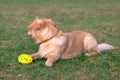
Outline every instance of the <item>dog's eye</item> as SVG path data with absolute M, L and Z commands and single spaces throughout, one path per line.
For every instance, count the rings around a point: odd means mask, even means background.
M 39 28 L 36 28 L 35 31 L 36 31 L 40 30 L 40 26 Z

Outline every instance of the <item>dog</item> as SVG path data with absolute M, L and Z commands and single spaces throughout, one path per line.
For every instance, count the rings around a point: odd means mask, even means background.
M 83 53 L 84 54 L 87 56 L 91 56 L 96 54 L 102 51 L 110 49 L 113 49 L 113 46 L 106 43 L 99 44 L 98 45 L 96 40 L 92 34 L 87 32 L 77 30 L 69 33 L 65 33 L 60 30 L 59 31 L 56 27 L 55 21 L 54 23 L 51 19 L 35 19 L 28 27 L 28 35 L 29 35 L 37 42 L 35 43 L 39 45 L 39 49 L 38 52 L 31 55 L 32 59 L 34 60 L 38 58 L 45 58 L 47 59 L 45 63 L 46 66 L 51 67 L 55 61 L 59 59 L 60 58 L 66 59 L 70 59 L 74 57 L 78 56 Z

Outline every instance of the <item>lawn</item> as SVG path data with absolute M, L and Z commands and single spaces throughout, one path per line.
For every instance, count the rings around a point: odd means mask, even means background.
M 120 80 L 120 26 L 120 0 L 0 0 L 0 80 Z M 65 32 L 68 32 L 74 30 L 83 30 L 92 33 L 96 38 L 99 44 L 100 43 L 106 42 L 108 43 L 114 46 L 115 46 L 116 49 L 108 51 L 102 52 L 99 54 L 89 57 L 82 55 L 78 57 L 69 60 L 59 59 L 55 64 L 53 67 L 49 68 L 44 65 L 45 61 L 45 59 L 38 59 L 34 61 L 31 64 L 25 65 L 18 63 L 17 58 L 21 53 L 25 53 L 30 54 L 37 52 L 38 48 L 33 39 L 30 38 L 27 34 L 27 26 L 34 20 L 36 16 L 40 18 L 49 18 L 53 20 L 56 24 L 58 29 L 60 29 Z

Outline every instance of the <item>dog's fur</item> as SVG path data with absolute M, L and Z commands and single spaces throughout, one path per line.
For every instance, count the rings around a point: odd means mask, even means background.
M 28 26 L 28 34 L 34 38 L 36 42 L 39 46 L 39 50 L 38 52 L 33 54 L 34 55 L 31 55 L 33 59 L 36 59 L 40 57 L 42 58 L 46 58 L 47 60 L 45 64 L 49 67 L 53 65 L 53 61 L 54 62 L 60 58 L 69 59 L 73 57 L 75 57 L 83 53 L 88 56 L 90 56 L 98 53 L 98 52 L 113 48 L 112 46 L 106 43 L 103 43 L 98 45 L 96 40 L 93 36 L 93 35 L 87 32 L 81 31 L 73 31 L 69 33 L 65 33 L 57 29 L 55 23 L 50 19 L 35 19 L 35 21 L 31 24 Z

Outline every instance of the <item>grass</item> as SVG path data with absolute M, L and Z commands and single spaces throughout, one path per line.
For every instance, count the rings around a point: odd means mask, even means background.
M 0 80 L 119 80 L 120 78 L 119 73 L 120 75 L 120 48 L 119 50 L 120 44 L 120 1 L 118 0 L 8 0 L 0 0 Z M 79 56 L 79 57 L 68 60 L 60 59 L 56 62 L 54 66 L 50 68 L 48 68 L 44 65 L 45 61 L 44 59 L 40 59 L 36 60 L 31 64 L 27 65 L 23 65 L 18 63 L 17 58 L 21 53 L 26 53 L 31 54 L 37 51 L 39 49 L 38 48 L 34 41 L 27 34 L 27 26 L 34 20 L 37 15 L 40 18 L 49 18 L 56 22 L 58 28 L 66 32 L 78 29 L 90 32 L 95 36 L 98 42 L 99 43 L 106 42 L 111 44 L 114 46 L 119 48 L 114 50 L 108 51 L 106 51 L 91 57 L 87 57 L 83 55 Z

